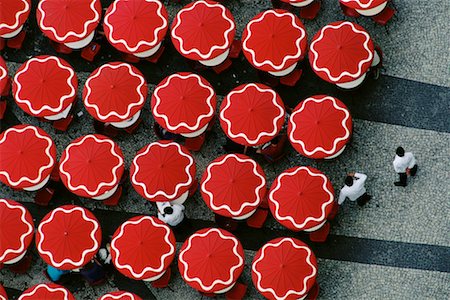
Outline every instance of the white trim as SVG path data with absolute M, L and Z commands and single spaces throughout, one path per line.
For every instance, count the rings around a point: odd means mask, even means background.
M 188 138 L 194 138 L 199 136 L 205 132 L 208 128 L 209 127 L 209 123 L 207 123 L 207 124 L 198 130 L 195 131 L 191 133 L 180 133 L 181 136 Z
M 35 299 L 37 298 L 33 297 L 36 292 L 40 289 L 46 289 L 49 293 L 62 292 L 64 296 L 63 300 L 67 300 L 74 299 L 73 295 L 65 288 L 61 286 L 54 284 L 58 287 L 53 288 L 48 285 L 50 284 L 46 284 L 42 283 L 32 287 L 32 290 L 28 292 L 24 292 L 18 299 L 19 300 L 29 300 Z M 26 298 L 29 297 L 28 299 Z
M 112 292 L 104 295 L 99 298 L 98 300 L 137 300 L 138 298 L 133 294 L 129 292 L 123 291 L 115 291 L 117 292 Z M 112 295 L 112 293 L 116 293 L 118 295 Z
M 94 38 L 95 34 L 95 30 L 85 38 L 79 41 L 73 42 L 64 43 L 64 45 L 72 49 L 77 50 L 86 47 Z
M 159 274 L 155 276 L 143 279 L 141 280 L 148 282 L 152 282 L 159 279 L 160 278 L 166 273 L 167 269 L 165 270 Z
M 324 157 L 324 159 L 332 159 L 337 157 L 341 154 L 342 154 L 346 147 L 346 145 L 344 145 L 341 149 L 334 154 L 330 156 Z
M 315 0 L 303 0 L 297 1 L 299 0 L 293 0 L 292 2 L 292 0 L 288 3 L 295 7 L 303 7 L 307 6 L 313 2 Z
M 28 191 L 36 191 L 40 189 L 46 185 L 50 178 L 50 173 L 43 181 L 36 185 L 35 186 L 23 188 L 23 190 Z
M 110 190 L 105 192 L 105 193 L 99 196 L 94 197 L 90 198 L 94 200 L 102 201 L 112 196 L 117 190 L 119 186 L 118 184 Z
M 352 89 L 357 87 L 362 84 L 365 78 L 367 73 L 364 73 L 358 78 L 352 81 L 347 82 L 343 83 L 336 83 L 336 87 L 337 86 L 344 89 Z
M 17 27 L 20 26 L 20 30 L 23 26 L 18 24 L 20 24 L 20 17 L 21 15 L 30 11 L 30 4 L 25 0 L 17 0 L 22 2 L 24 5 L 24 9 L 19 11 L 15 13 L 15 20 L 14 24 L 10 25 L 4 23 L 0 23 L 0 30 L 4 28 L 6 28 L 12 30 L 17 31 Z M 1 21 L 4 22 L 3 18 Z M 1 37 L 5 37 L 5 38 L 7 37 L 3 36 Z M 26 21 L 25 19 L 24 23 Z
M 228 48 L 225 52 L 221 54 L 214 58 L 206 60 L 199 60 L 200 63 L 206 66 L 211 67 L 217 66 L 224 62 L 228 56 L 230 51 L 230 48 Z
M 238 217 L 232 217 L 232 219 L 237 220 L 244 220 L 248 218 L 254 214 L 257 210 L 258 209 L 255 209 L 253 210 L 248 213 Z
M 170 201 L 170 204 L 177 204 L 182 205 L 187 199 L 189 195 L 189 190 L 188 190 L 181 195 L 181 196 L 176 199 Z
M 18 262 L 24 257 L 25 257 L 25 256 L 27 252 L 27 250 L 24 250 L 26 251 L 22 251 L 24 252 L 22 253 L 17 257 L 8 261 L 3 262 L 3 264 L 14 264 Z
M 313 232 L 319 230 L 321 228 L 326 224 L 327 220 L 324 220 L 323 222 L 313 227 L 306 229 L 305 229 L 302 231 L 309 232 Z
M 138 120 L 141 114 L 141 110 L 140 110 L 135 114 L 131 117 L 131 118 L 124 121 L 118 122 L 110 122 L 111 125 L 117 128 L 121 128 L 121 129 L 130 127 L 131 126 Z
M 298 63 L 299 62 L 295 62 L 293 65 L 283 70 L 279 71 L 271 72 L 270 70 L 268 73 L 274 76 L 280 77 L 285 76 L 293 72 L 296 67 Z
M 3 79 L 7 78 L 8 72 L 7 68 L 6 63 L 2 57 L 0 55 L 0 83 L 1 83 Z M 3 63 L 5 67 L 2 66 L 2 62 Z M 0 92 L 2 92 L 1 90 Z
M 2 38 L 6 39 L 10 39 L 15 37 L 22 31 L 23 27 L 23 25 L 21 26 L 17 29 L 14 31 L 13 32 L 1 35 L 0 36 Z
M 340 0 L 340 2 L 342 2 L 345 6 L 345 3 L 352 3 L 352 2 L 357 4 L 358 5 L 363 9 L 369 9 L 372 5 L 373 2 L 377 0 Z
M 387 5 L 388 1 L 386 1 L 373 8 L 369 9 L 355 9 L 357 12 L 364 16 L 371 17 L 376 15 L 380 13 L 384 10 Z
M 235 286 L 236 282 L 233 282 L 231 285 L 221 290 L 214 292 L 216 294 L 221 294 L 225 293 L 229 291 Z
M 54 115 L 48 116 L 44 116 L 44 119 L 51 120 L 49 121 L 54 121 L 66 118 L 68 116 L 71 109 L 73 105 L 72 102 L 66 109 L 59 113 Z
M 139 58 L 145 58 L 153 56 L 161 47 L 162 46 L 162 42 L 161 42 L 154 47 L 146 51 L 135 53 L 133 55 Z

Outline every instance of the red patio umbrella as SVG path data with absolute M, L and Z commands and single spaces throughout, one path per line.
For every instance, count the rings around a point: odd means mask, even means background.
M 309 59 L 313 71 L 320 77 L 326 81 L 337 84 L 347 83 L 355 80 L 363 76 L 371 65 L 374 55 L 374 47 L 372 39 L 365 29 L 357 24 L 346 21 L 337 21 L 329 24 L 325 26 L 314 36 L 310 46 Z
M 0 56 L 0 95 L 3 95 L 4 91 L 4 90 L 7 86 L 8 82 L 8 69 L 3 57 Z
M 48 180 L 56 161 L 56 148 L 50 136 L 43 130 L 37 127 L 30 125 L 16 125 L 6 130 L 0 134 L 0 181 L 13 188 L 20 189 L 32 189 L 38 185 Z
M 220 123 L 223 130 L 230 139 L 237 143 L 247 146 L 261 145 L 269 141 L 277 135 L 281 129 L 284 123 L 285 113 L 284 105 L 278 94 L 266 85 L 252 83 L 241 85 L 232 90 L 225 98 L 222 103 L 220 109 Z
M 88 77 L 83 90 L 83 101 L 87 111 L 96 119 L 102 122 L 122 122 L 128 120 L 140 111 L 144 105 L 148 91 L 146 80 L 140 71 L 135 67 L 127 63 L 115 62 L 105 64 L 98 68 Z
M 232 234 L 225 230 L 218 228 L 204 228 L 191 235 L 184 243 L 179 253 L 178 266 L 181 276 L 188 285 L 201 292 L 212 293 L 218 293 L 233 286 L 243 271 L 244 265 L 244 253 L 243 248 L 239 240 Z
M 71 142 L 62 153 L 59 166 L 61 181 L 70 191 L 79 196 L 89 198 L 96 198 L 116 188 L 121 178 L 124 171 L 124 161 L 122 152 L 118 145 L 111 139 L 101 135 L 95 134 L 90 134 L 78 138 Z
M 77 77 L 72 67 L 63 59 L 53 56 L 42 55 L 34 57 L 25 62 L 18 70 L 15 74 L 12 87 L 14 98 L 18 106 L 27 113 L 36 117 L 50 117 L 58 114 L 64 111 L 71 106 L 75 99 L 78 85 Z
M 245 27 L 242 37 L 242 42 L 243 52 L 248 61 L 257 69 L 268 72 L 279 72 L 294 67 L 299 60 L 302 60 L 306 52 L 307 42 L 307 35 L 304 26 L 298 17 L 287 11 L 279 9 L 267 10 L 255 16 Z
M 153 54 L 148 52 L 156 52 L 159 45 L 163 40 L 166 34 L 168 27 L 168 15 L 165 7 L 159 0 L 136 0 L 132 1 L 122 0 L 115 0 L 109 7 L 105 15 L 103 28 L 107 39 L 116 49 L 123 52 L 133 54 L 148 53 L 148 57 Z
M 0 263 L 8 262 L 16 259 L 22 256 L 26 251 L 33 238 L 34 232 L 34 224 L 32 216 L 24 206 L 17 202 L 12 200 L 0 198 Z
M 104 296 L 99 297 L 98 300 L 141 300 L 143 299 L 138 296 L 130 292 L 122 291 L 114 291 L 116 292 L 112 292 L 102 295 Z
M 135 190 L 143 197 L 150 201 L 158 202 L 175 200 L 188 191 L 195 179 L 196 169 L 194 158 L 185 147 L 170 141 L 160 141 L 149 144 L 138 151 L 130 167 L 130 180 Z
M 374 8 L 388 1 L 386 0 L 339 0 L 340 2 L 346 6 L 354 9 L 365 10 Z
M 75 300 L 75 298 L 69 290 L 62 286 L 54 283 L 41 283 L 34 286 L 24 291 L 18 299 L 19 300 L 38 300 L 36 299 L 43 300 Z
M 345 146 L 350 140 L 352 133 L 352 119 L 348 108 L 339 100 L 333 97 L 325 95 L 316 95 L 303 100 L 294 110 L 289 119 L 288 130 L 289 138 L 294 148 L 301 154 L 308 157 L 318 159 L 326 158 L 334 156 L 344 150 Z
M 214 116 L 216 105 L 216 95 L 214 90 L 210 83 L 202 77 L 196 74 L 185 72 L 170 75 L 161 81 L 155 89 L 151 101 L 152 112 L 155 120 L 161 126 L 171 132 L 179 134 L 190 134 L 205 128 Z
M 136 280 L 149 280 L 156 279 L 165 272 L 173 260 L 176 250 L 175 237 L 170 227 L 156 217 L 148 216 L 136 216 L 123 223 L 116 231 L 113 236 L 111 243 L 111 251 L 112 261 L 114 265 L 123 275 Z
M 0 9 L 2 13 L 0 15 L 0 37 L 8 38 L 13 37 L 20 31 L 23 25 L 26 21 L 29 15 L 31 6 L 31 0 L 0 0 Z
M 189 59 L 200 61 L 211 60 L 225 53 L 229 50 L 234 39 L 236 28 L 233 16 L 229 10 L 221 4 L 214 1 L 206 0 L 200 0 L 191 3 L 182 8 L 177 14 L 172 24 L 171 31 L 171 36 L 173 44 L 180 54 Z
M 5 290 L 2 285 L 1 283 L 0 286 L 0 300 L 8 300 L 8 296 Z
M 203 199 L 209 208 L 214 212 L 225 217 L 244 218 L 252 214 L 262 201 L 266 193 L 266 180 L 264 172 L 260 165 L 248 156 L 240 154 L 230 154 L 220 156 L 210 163 L 203 174 L 201 182 L 201 194 Z
M 268 299 L 303 299 L 314 284 L 316 279 L 318 269 L 315 255 L 307 245 L 298 239 L 285 237 L 282 237 L 271 240 L 258 250 L 254 258 L 252 265 L 252 279 L 255 287 L 262 295 Z
M 286 170 L 277 176 L 270 189 L 269 194 L 269 207 L 275 219 L 281 224 L 287 228 L 294 231 L 309 230 L 321 225 L 326 221 L 326 218 L 332 209 L 334 198 L 334 190 L 330 181 L 323 173 L 316 169 L 311 167 L 300 166 L 291 168 Z
M 79 268 L 88 263 L 94 256 L 100 247 L 102 235 L 100 225 L 96 217 L 88 210 L 82 207 L 73 205 L 63 205 L 49 212 L 41 221 L 37 229 L 36 236 L 36 247 L 42 259 L 48 264 L 56 268 L 63 270 L 71 270 Z
M 78 42 L 93 34 L 101 19 L 102 9 L 100 0 L 41 0 L 38 5 L 36 12 L 37 24 L 46 37 L 54 41 L 60 43 L 67 43 Z

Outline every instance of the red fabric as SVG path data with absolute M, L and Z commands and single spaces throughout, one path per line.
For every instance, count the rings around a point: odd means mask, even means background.
M 114 1 L 109 7 L 105 15 L 103 27 L 106 37 L 113 46 L 120 51 L 131 54 L 144 52 L 154 48 L 164 39 L 168 28 L 168 15 L 165 7 L 159 0 L 134 0 L 132 1 Z
M 180 54 L 189 59 L 194 60 L 207 60 L 212 59 L 222 54 L 230 48 L 234 38 L 236 29 L 234 19 L 230 11 L 223 5 L 214 1 L 206 0 L 201 0 L 190 3 L 178 12 L 171 26 L 171 38 L 174 46 Z
M 1 284 L 0 285 L 0 299 L 4 300 L 8 300 L 8 296 L 5 290 Z
M 102 234 L 99 222 L 93 214 L 85 208 L 73 205 L 63 205 L 49 212 L 41 221 L 37 229 L 36 236 L 36 247 L 42 259 L 48 264 L 56 268 L 63 270 L 70 270 L 81 267 L 88 263 L 94 256 L 97 252 L 101 244 Z
M 310 248 L 300 240 L 293 238 L 277 238 L 265 244 L 255 255 L 252 265 L 252 279 L 255 287 L 262 295 L 268 299 L 287 299 L 292 300 L 301 298 L 307 294 L 314 284 L 317 273 L 317 262 L 314 254 Z
M 55 115 L 65 110 L 75 100 L 78 86 L 78 82 L 76 74 L 72 67 L 63 59 L 53 56 L 44 56 L 37 56 L 25 62 L 18 70 L 15 75 L 12 87 L 14 97 L 18 106 L 27 113 L 36 117 L 42 117 Z
M 275 219 L 281 224 L 290 230 L 297 231 L 303 230 L 315 227 L 325 221 L 332 209 L 334 198 L 334 190 L 330 181 L 323 173 L 318 170 L 311 167 L 293 167 L 282 172 L 274 181 L 269 192 L 269 207 Z
M 249 157 L 241 154 L 228 154 L 219 157 L 210 163 L 203 174 L 201 181 L 201 195 L 207 206 L 215 213 L 227 217 L 240 217 L 256 209 L 262 201 L 266 193 L 266 181 L 264 172 L 260 165 Z
M 352 81 L 362 76 L 368 69 L 372 63 L 374 48 L 373 42 L 366 30 L 357 24 L 346 21 L 339 21 L 328 24 L 324 27 L 314 36 L 310 46 L 309 59 L 312 68 L 315 73 L 324 80 L 333 83 L 343 83 Z
M 169 201 L 174 200 L 189 190 L 195 179 L 196 170 L 195 161 L 193 157 L 185 147 L 170 141 L 158 141 L 150 144 L 139 150 L 130 167 L 130 180 L 135 190 L 143 197 L 150 201 Z
M 308 1 L 309 0 L 279 0 L 286 3 L 300 3 Z
M 362 9 L 362 10 L 375 8 L 376 7 L 387 1 L 388 0 L 339 0 L 340 3 L 348 7 L 355 9 Z
M 267 10 L 257 15 L 247 24 L 242 35 L 242 49 L 245 56 L 250 63 L 256 68 L 263 71 L 270 72 L 285 70 L 303 58 L 306 52 L 307 42 L 307 35 L 303 24 L 298 17 L 291 13 L 280 9 Z
M 229 93 L 222 102 L 220 109 L 220 125 L 227 136 L 233 141 L 245 146 L 250 146 L 261 145 L 269 141 L 277 135 L 283 126 L 285 118 L 285 112 L 284 105 L 279 95 L 269 87 L 262 84 L 255 84 L 251 83 L 238 86 Z
M 326 222 L 321 228 L 315 231 L 309 233 L 309 237 L 312 242 L 318 242 L 322 243 L 325 242 L 329 234 L 330 230 L 330 223 L 328 222 Z
M 189 237 L 184 243 L 180 251 L 178 262 L 178 266 L 181 276 L 189 286 L 201 292 L 210 293 L 216 292 L 228 287 L 234 283 L 238 279 L 242 272 L 245 264 L 243 247 L 238 239 L 229 232 L 222 229 L 214 228 L 206 228 L 198 231 Z
M 64 287 L 53 283 L 42 283 L 29 288 L 24 291 L 18 299 L 21 300 L 37 300 L 35 299 L 44 300 L 75 300 L 75 297 L 71 293 L 71 292 Z
M 100 0 L 44 0 L 39 2 L 36 12 L 37 23 L 42 32 L 49 38 L 54 41 L 61 43 L 77 42 L 82 40 L 91 34 L 96 28 L 100 21 L 102 13 L 102 9 Z
M 31 0 L 0 0 L 1 17 L 0 22 L 0 35 L 10 34 L 15 31 L 26 22 L 30 12 L 31 4 Z
M 142 298 L 141 298 L 135 294 L 125 291 L 114 291 L 116 292 L 112 292 L 102 295 L 104 296 L 99 297 L 98 300 L 142 300 Z
M 104 136 L 97 134 L 89 134 L 91 135 L 82 136 L 71 142 L 62 153 L 59 165 L 61 181 L 70 191 L 79 196 L 88 198 L 100 196 L 114 188 L 119 182 L 124 170 L 124 163 L 122 151 L 114 141 Z
M 16 258 L 21 255 L 26 251 L 32 240 L 34 233 L 34 224 L 32 216 L 24 206 L 17 202 L 12 200 L 0 198 L 0 264 Z
M 161 81 L 155 89 L 151 101 L 152 112 L 156 122 L 162 127 L 173 133 L 181 134 L 192 133 L 202 128 L 208 124 L 214 116 L 216 107 L 216 95 L 214 90 L 210 83 L 202 77 L 193 73 L 183 72 L 170 75 Z
M 147 216 L 136 216 L 123 223 L 116 231 L 113 236 L 111 243 L 111 251 L 112 261 L 114 265 L 123 275 L 136 280 L 141 280 L 150 278 L 160 274 L 169 267 L 175 255 L 176 249 L 175 238 L 173 233 L 169 226 L 155 217 Z
M 320 159 L 331 156 L 340 151 L 350 140 L 352 133 L 352 118 L 348 109 L 341 101 L 333 97 L 324 95 L 316 95 L 308 98 L 299 103 L 291 115 L 288 125 L 288 133 L 291 144 L 300 154 L 311 158 Z
M 386 26 L 388 22 L 392 19 L 396 12 L 393 8 L 387 7 L 382 11 L 382 12 L 372 17 L 373 20 L 380 25 L 385 26 Z
M 56 161 L 56 148 L 50 136 L 43 130 L 37 127 L 30 125 L 16 125 L 6 130 L 0 134 L 0 181 L 13 188 L 20 189 L 32 187 L 40 183 L 49 176 L 52 171 Z
M 8 69 L 6 63 L 3 58 L 4 57 L 0 56 L 0 94 L 2 97 L 5 93 L 5 90 L 8 84 L 9 77 L 8 76 Z
M 147 97 L 148 89 L 146 81 L 141 72 L 135 67 L 129 64 L 120 62 L 111 62 L 103 65 L 92 72 L 85 84 L 83 91 L 83 100 L 86 110 L 96 119 L 102 122 L 120 122 L 128 120 L 141 110 L 145 103 Z

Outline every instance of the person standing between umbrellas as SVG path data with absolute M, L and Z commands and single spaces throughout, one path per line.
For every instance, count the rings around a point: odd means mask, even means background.
M 393 162 L 394 169 L 399 175 L 399 181 L 394 182 L 395 186 L 400 186 L 407 187 L 407 175 L 415 176 L 418 168 L 414 155 L 410 152 L 405 152 L 404 148 L 398 147 L 396 150 L 396 155 Z
M 172 204 L 169 202 L 156 202 L 158 210 L 158 218 L 162 221 L 170 226 L 175 230 L 183 226 L 187 219 L 185 217 L 184 213 L 185 207 L 181 204 Z
M 341 189 L 338 201 L 338 205 L 342 205 L 346 198 L 348 198 L 352 201 L 356 201 L 360 207 L 368 202 L 372 198 L 367 193 L 365 186 L 366 178 L 367 180 L 367 175 L 361 173 L 353 172 L 352 173 L 348 173 L 345 179 L 345 186 Z

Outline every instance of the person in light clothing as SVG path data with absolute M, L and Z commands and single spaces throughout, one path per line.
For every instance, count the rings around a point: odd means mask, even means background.
M 349 173 L 345 180 L 345 186 L 341 189 L 338 201 L 339 206 L 344 202 L 347 197 L 352 201 L 357 201 L 358 205 L 362 206 L 368 202 L 371 198 L 371 196 L 367 194 L 365 186 L 365 182 L 367 178 L 367 175 L 361 173 L 357 173 L 353 172 L 354 173 Z
M 172 204 L 169 202 L 157 202 L 158 212 L 158 217 L 159 219 L 167 224 L 172 227 L 176 227 L 182 223 L 184 219 L 184 212 L 185 208 L 183 205 L 179 204 Z
M 395 186 L 400 186 L 407 187 L 407 175 L 415 176 L 418 168 L 414 155 L 410 152 L 406 152 L 402 147 L 398 147 L 396 151 L 396 155 L 393 162 L 394 169 L 399 175 L 399 181 L 394 182 Z

